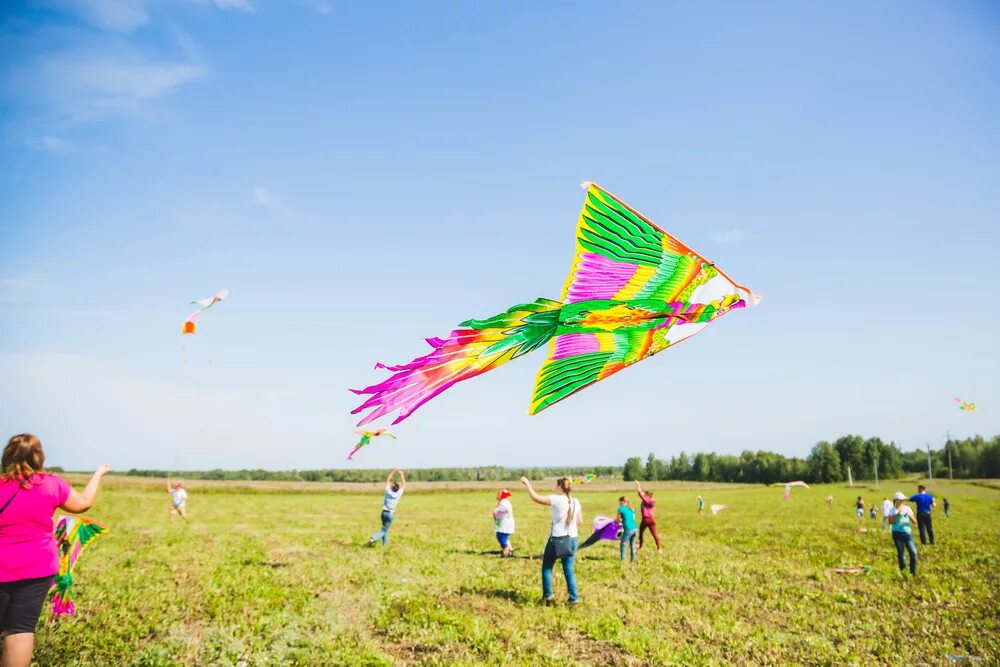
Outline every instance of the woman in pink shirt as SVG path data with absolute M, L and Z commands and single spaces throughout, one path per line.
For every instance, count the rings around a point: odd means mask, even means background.
M 643 547 L 645 530 L 649 530 L 655 542 L 658 554 L 662 552 L 654 514 L 655 502 L 652 491 L 644 493 L 641 488 L 640 482 L 636 479 L 636 485 L 638 494 L 641 501 L 641 520 L 639 532 L 639 549 Z
M 0 664 L 4 667 L 27 667 L 32 659 L 35 628 L 44 602 L 58 568 L 58 551 L 54 536 L 53 513 L 58 508 L 71 513 L 83 512 L 93 505 L 101 478 L 110 470 L 103 464 L 94 474 L 82 494 L 73 490 L 66 481 L 43 470 L 44 454 L 39 439 L 30 433 L 12 436 L 4 449 L 0 463 L 0 587 L 0 631 L 3 637 L 3 646 Z

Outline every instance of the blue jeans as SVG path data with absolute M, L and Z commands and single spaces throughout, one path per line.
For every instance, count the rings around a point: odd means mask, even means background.
M 918 558 L 914 540 L 912 534 L 899 531 L 892 531 L 893 539 L 896 549 L 898 562 L 900 570 L 906 570 L 905 552 L 909 551 L 909 567 L 911 574 L 916 574 L 917 562 Z
M 550 538 L 545 547 L 542 562 L 542 576 L 543 596 L 547 599 L 553 597 L 552 584 L 552 571 L 556 561 L 555 550 Z M 562 566 L 567 585 L 568 599 L 574 603 L 578 601 L 578 596 L 574 568 L 578 539 L 574 537 L 570 539 L 573 549 L 573 554 L 562 559 Z
M 635 543 L 637 532 L 636 528 L 631 530 L 631 531 L 622 535 L 620 542 L 620 560 L 624 561 L 625 557 L 625 552 L 626 542 L 629 545 L 630 561 L 635 561 Z
M 510 541 L 511 533 L 496 532 L 496 537 L 498 542 L 502 549 L 507 549 Z
M 382 527 L 380 531 L 371 536 L 371 541 L 373 542 L 381 540 L 383 546 L 388 546 L 388 541 L 389 531 L 394 517 L 393 513 L 385 511 L 381 512 L 381 519 Z

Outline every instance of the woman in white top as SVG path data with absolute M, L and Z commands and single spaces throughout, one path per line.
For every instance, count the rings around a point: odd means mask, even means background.
M 511 555 L 512 551 L 512 547 L 510 543 L 510 537 L 515 531 L 515 526 L 512 503 L 510 499 L 512 494 L 508 489 L 502 489 L 497 496 L 497 504 L 493 512 L 494 522 L 496 537 L 502 549 L 501 557 L 506 557 Z
M 575 556 L 578 540 L 578 528 L 583 522 L 582 506 L 579 500 L 571 496 L 571 479 L 564 477 L 557 480 L 556 495 L 542 496 L 537 494 L 526 477 L 522 477 L 521 481 L 535 503 L 551 506 L 552 523 L 549 537 L 544 550 L 542 565 L 542 578 L 543 596 L 545 604 L 554 604 L 554 597 L 552 587 L 552 571 L 556 560 L 561 560 L 564 574 L 566 578 L 569 604 L 577 604 L 579 600 L 574 569 Z

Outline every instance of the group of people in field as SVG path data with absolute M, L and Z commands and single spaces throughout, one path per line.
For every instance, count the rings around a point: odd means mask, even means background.
M 94 504 L 102 477 L 110 470 L 106 464 L 96 470 L 82 491 L 76 491 L 65 480 L 44 470 L 45 455 L 40 440 L 29 433 L 12 436 L 4 449 L 0 466 L 0 631 L 4 640 L 0 667 L 27 667 L 32 659 L 35 627 L 58 570 L 58 549 L 53 533 L 53 514 L 57 508 L 73 514 L 86 511 Z M 540 495 L 525 476 L 520 479 L 532 501 L 549 507 L 551 514 L 550 530 L 541 559 L 542 591 L 545 604 L 554 604 L 553 573 L 556 562 L 561 562 L 571 606 L 580 600 L 575 575 L 575 554 L 603 538 L 598 530 L 579 545 L 579 529 L 583 522 L 583 506 L 573 492 L 570 477 L 559 478 L 551 494 Z M 917 555 L 912 526 L 916 523 L 922 544 L 935 544 L 931 513 L 938 504 L 922 484 L 911 498 L 899 492 L 881 502 L 883 528 L 890 527 L 899 567 L 910 572 L 916 575 Z M 624 561 L 627 548 L 631 562 L 636 558 L 636 539 L 641 550 L 648 530 L 659 554 L 663 551 L 657 529 L 653 491 L 644 491 L 636 481 L 639 516 L 626 496 L 620 496 L 615 519 L 621 524 L 620 559 Z M 388 546 L 390 529 L 406 485 L 405 472 L 394 468 L 386 479 L 380 515 L 381 528 L 369 538 L 368 544 Z M 495 532 L 503 556 L 513 555 L 512 537 L 515 531 L 514 511 L 510 490 L 500 490 L 493 513 Z M 187 493 L 182 484 L 168 481 L 170 521 L 176 516 L 187 522 Z M 859 495 L 856 504 L 856 516 L 863 519 L 866 505 Z M 950 503 L 943 498 L 945 515 L 950 516 Z M 698 496 L 698 513 L 704 510 L 704 500 Z M 826 501 L 832 508 L 832 497 Z

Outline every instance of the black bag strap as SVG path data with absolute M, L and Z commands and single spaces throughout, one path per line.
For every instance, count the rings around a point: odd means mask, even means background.
M 20 483 L 14 492 L 8 499 L 0 509 L 0 515 L 4 512 L 14 499 L 17 495 L 21 488 Z

